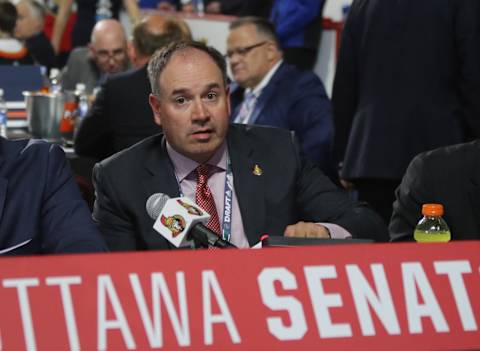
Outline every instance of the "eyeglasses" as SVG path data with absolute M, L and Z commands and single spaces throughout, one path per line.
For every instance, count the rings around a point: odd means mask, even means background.
M 227 51 L 226 55 L 224 55 L 228 58 L 232 58 L 234 56 L 233 55 L 237 54 L 242 57 L 243 57 L 249 53 L 250 51 L 267 43 L 267 41 L 263 41 L 263 42 L 258 43 L 250 46 L 237 48 L 237 49 Z
M 99 50 L 95 52 L 96 57 L 100 60 L 102 61 L 106 61 L 112 58 L 115 60 L 122 60 L 125 56 L 125 50 L 123 49 L 118 49 L 111 51 L 112 52 L 105 50 Z

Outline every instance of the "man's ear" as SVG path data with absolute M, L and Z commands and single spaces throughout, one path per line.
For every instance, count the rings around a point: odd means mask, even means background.
M 231 94 L 230 90 L 230 86 L 227 86 L 226 89 L 227 106 L 227 109 L 229 117 L 230 117 L 231 113 L 230 95 Z
M 89 43 L 88 46 L 89 52 L 89 56 L 92 60 L 95 56 L 95 49 L 93 45 L 94 44 Z
M 151 93 L 149 96 L 149 103 L 153 112 L 154 116 L 154 120 L 157 125 L 161 126 L 161 119 L 160 104 L 161 104 L 159 100 L 155 95 Z
M 269 41 L 266 45 L 267 45 L 267 57 L 269 61 L 276 60 L 278 56 L 279 52 L 279 49 L 274 42 Z
M 127 54 L 132 65 L 136 67 L 136 60 L 137 56 L 135 48 L 132 42 L 130 40 L 127 45 Z

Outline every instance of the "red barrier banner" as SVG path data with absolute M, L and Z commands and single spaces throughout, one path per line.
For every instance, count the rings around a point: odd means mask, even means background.
M 456 242 L 445 244 L 366 244 L 254 250 L 173 251 L 7 258 L 0 259 L 0 350 L 201 350 L 457 350 L 480 349 L 480 242 Z

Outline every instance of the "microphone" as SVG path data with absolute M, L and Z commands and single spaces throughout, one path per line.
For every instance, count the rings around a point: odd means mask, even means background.
M 186 197 L 171 198 L 167 195 L 162 193 L 157 193 L 150 196 L 146 203 L 146 210 L 150 217 L 155 220 L 153 228 L 173 245 L 176 247 L 184 247 L 191 246 L 192 240 L 197 246 L 206 247 L 231 248 L 235 246 L 222 238 L 214 232 L 205 226 L 211 216 L 190 199 Z

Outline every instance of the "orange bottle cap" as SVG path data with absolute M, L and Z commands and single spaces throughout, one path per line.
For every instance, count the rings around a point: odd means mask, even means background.
M 424 204 L 422 207 L 422 214 L 425 216 L 442 216 L 444 213 L 444 209 L 442 204 Z

